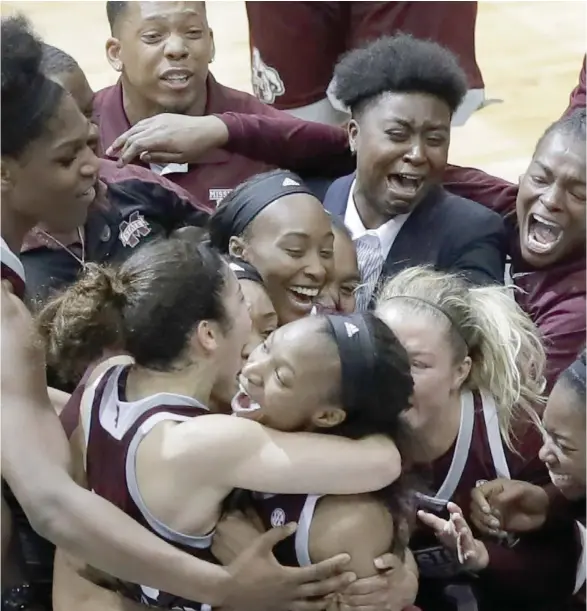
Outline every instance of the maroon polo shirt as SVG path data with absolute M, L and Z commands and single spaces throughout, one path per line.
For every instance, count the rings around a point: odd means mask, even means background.
M 275 168 L 273 163 L 250 159 L 243 155 L 219 148 L 206 154 L 195 164 L 190 164 L 188 172 L 165 174 L 165 177 L 179 185 L 191 193 L 211 211 L 215 208 L 219 200 L 239 184 L 253 175 Z M 116 85 L 103 89 L 97 93 L 94 99 L 94 119 L 99 126 L 101 147 L 105 152 L 115 139 L 131 127 L 123 107 L 122 84 L 120 80 Z M 274 116 L 281 116 L 280 112 L 261 102 L 249 94 L 221 85 L 209 74 L 207 80 L 207 101 L 204 115 L 221 114 L 227 112 Z

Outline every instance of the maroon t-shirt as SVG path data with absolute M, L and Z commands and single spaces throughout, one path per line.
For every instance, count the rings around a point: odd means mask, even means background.
M 186 173 L 170 173 L 165 176 L 191 193 L 210 210 L 214 210 L 218 202 L 239 184 L 251 176 L 278 167 L 270 160 L 266 162 L 250 159 L 244 156 L 221 148 L 210 152 L 201 157 L 196 164 L 191 164 Z M 105 152 L 115 139 L 131 127 L 123 107 L 122 92 L 122 85 L 120 81 L 113 86 L 103 89 L 97 93 L 94 99 L 94 120 L 99 124 L 101 149 Z M 250 114 L 280 116 L 279 112 L 246 93 L 221 85 L 209 73 L 207 81 L 207 100 L 204 115 L 232 112 Z

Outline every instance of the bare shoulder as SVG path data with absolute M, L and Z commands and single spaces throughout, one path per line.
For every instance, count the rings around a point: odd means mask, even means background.
M 392 516 L 382 502 L 367 493 L 361 495 L 327 496 L 319 500 L 313 518 L 309 536 L 309 551 L 312 562 L 318 562 L 340 553 L 348 553 L 351 557 L 350 570 L 355 571 L 358 577 L 368 577 L 376 573 L 373 563 L 375 558 L 390 551 L 393 543 L 394 524 Z

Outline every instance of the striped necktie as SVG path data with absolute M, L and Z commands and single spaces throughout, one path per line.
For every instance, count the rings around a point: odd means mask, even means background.
M 376 286 L 383 267 L 384 260 L 379 238 L 377 236 L 366 234 L 355 241 L 357 252 L 358 265 L 361 277 L 361 284 L 357 291 L 357 311 L 366 311 L 372 298 Z

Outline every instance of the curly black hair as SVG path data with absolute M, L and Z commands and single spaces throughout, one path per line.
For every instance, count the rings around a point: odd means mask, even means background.
M 415 39 L 409 35 L 400 34 L 392 37 L 383 37 L 361 48 L 351 51 L 344 55 L 335 68 L 334 75 L 334 92 L 336 97 L 349 108 L 354 115 L 360 114 L 367 104 L 387 92 L 426 93 L 441 99 L 448 105 L 452 114 L 458 108 L 468 89 L 466 77 L 454 54 L 434 42 Z
M 0 129 L 2 134 L 1 143 L 1 154 L 15 158 L 19 157 L 31 142 L 40 137 L 55 114 L 65 92 L 60 86 L 47 79 L 42 72 L 41 65 L 43 51 L 42 42 L 33 31 L 27 19 L 20 15 L 15 17 L 3 18 L 1 22 L 1 88 L 2 108 Z

